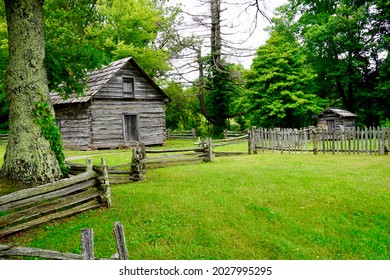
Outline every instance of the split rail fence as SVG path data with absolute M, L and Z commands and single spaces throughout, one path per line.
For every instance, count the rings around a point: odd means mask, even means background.
M 111 202 L 110 197 L 110 189 L 107 170 L 104 159 L 102 159 L 102 165 L 96 166 L 92 166 L 92 160 L 87 160 L 84 172 L 56 182 L 43 185 L 33 188 L 25 189 L 5 195 L 0 197 L 0 238 L 47 222 L 53 220 L 100 207 L 110 207 Z
M 194 141 L 195 141 L 198 136 L 195 129 L 193 128 L 192 130 L 174 131 L 173 132 L 170 128 L 166 130 L 166 134 L 167 140 L 178 139 L 190 139 Z M 225 129 L 224 132 L 224 139 L 233 138 L 243 136 L 247 134 L 245 131 L 233 131 Z
M 248 133 L 242 136 L 217 140 L 213 140 L 212 145 L 213 150 L 213 154 L 217 157 L 230 156 L 242 155 L 247 154 L 251 154 L 252 152 L 252 146 L 253 146 L 251 142 L 252 138 L 251 136 L 251 132 L 248 132 Z M 247 143 L 248 145 L 247 144 L 248 149 L 245 151 L 228 151 L 228 149 L 225 150 L 227 151 L 217 151 L 219 147 L 224 147 L 238 145 L 242 144 L 243 143 Z
M 247 135 L 247 132 L 243 131 L 232 131 L 225 129 L 224 132 L 224 139 L 234 138 L 243 136 Z
M 277 129 L 253 128 L 251 132 L 251 148 L 254 153 L 270 151 L 275 152 L 282 152 L 294 153 L 299 152 L 328 153 L 337 154 L 335 153 L 356 154 L 377 154 L 381 155 L 388 154 L 389 146 L 389 128 L 372 127 L 360 129 L 360 128 L 346 129 L 338 131 L 332 130 L 328 130 L 315 127 L 295 129 Z
M 9 135 L 7 134 L 0 134 L 0 144 L 5 143 L 9 142 L 8 141 Z
M 146 149 L 144 145 L 137 147 L 132 150 L 132 157 L 131 162 L 115 166 L 108 166 L 108 173 L 109 179 L 112 184 L 119 183 L 125 183 L 129 181 L 139 181 L 144 179 L 147 169 L 161 168 L 163 167 L 188 164 L 194 164 L 212 161 L 213 154 L 211 138 L 209 138 L 196 148 L 170 149 L 160 149 L 158 150 Z
M 168 129 L 167 128 L 166 133 L 167 140 L 180 139 L 190 139 L 194 141 L 196 141 L 197 135 L 195 129 L 193 128 L 192 130 L 174 131 L 170 130 L 172 129 Z
M 34 258 L 56 260 L 97 260 L 94 253 L 94 236 L 93 229 L 89 228 L 81 230 L 81 254 L 71 253 L 65 253 L 51 250 L 18 246 L 17 244 L 9 245 L 0 244 L 0 259 L 30 258 Z M 128 260 L 128 251 L 126 245 L 124 228 L 121 222 L 115 222 L 113 232 L 115 238 L 117 250 L 110 259 Z
M 171 166 L 190 164 L 196 164 L 204 162 L 211 162 L 214 157 L 241 155 L 251 153 L 250 133 L 248 132 L 246 135 L 238 137 L 219 140 L 213 140 L 210 138 L 202 139 L 195 143 L 196 148 L 164 149 L 147 149 L 142 144 L 132 150 L 132 155 L 131 162 L 119 165 L 108 167 L 108 174 L 110 183 L 115 184 L 126 183 L 130 181 L 139 181 L 144 179 L 146 175 L 146 170 Z M 248 143 L 248 147 L 247 151 L 216 151 L 217 147 L 237 145 L 244 143 Z

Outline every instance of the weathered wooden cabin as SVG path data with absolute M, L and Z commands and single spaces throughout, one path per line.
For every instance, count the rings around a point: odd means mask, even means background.
M 65 147 L 72 149 L 84 150 L 95 149 L 109 149 L 133 146 L 138 143 L 143 143 L 147 145 L 163 145 L 165 141 L 165 103 L 171 100 L 162 90 L 140 67 L 132 58 L 126 58 L 113 62 L 108 66 L 93 72 L 89 75 L 85 96 L 78 97 L 74 95 L 66 99 L 62 98 L 58 93 L 51 93 L 51 99 L 55 110 L 57 123 L 61 131 Z
M 357 115 L 350 112 L 342 109 L 332 108 L 328 108 L 323 111 L 317 115 L 317 127 L 325 128 L 329 130 L 333 130 L 338 131 L 343 129 L 344 128 L 355 128 L 355 122 Z

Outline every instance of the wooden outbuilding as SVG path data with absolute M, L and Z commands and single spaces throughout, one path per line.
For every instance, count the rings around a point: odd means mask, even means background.
M 66 99 L 62 98 L 58 93 L 51 93 L 51 99 L 55 110 L 57 123 L 61 131 L 65 147 L 78 150 L 101 149 L 109 149 L 134 146 L 139 143 L 147 145 L 163 145 L 166 139 L 165 130 L 165 103 L 171 100 L 162 90 L 141 68 L 131 57 L 113 62 L 108 66 L 93 72 L 89 75 L 86 89 L 84 92 L 85 96 L 72 96 Z
M 329 130 L 333 130 L 337 131 L 342 130 L 345 128 L 355 128 L 355 122 L 357 115 L 348 111 L 342 109 L 334 108 L 328 108 L 323 111 L 317 115 L 317 127 L 325 128 Z

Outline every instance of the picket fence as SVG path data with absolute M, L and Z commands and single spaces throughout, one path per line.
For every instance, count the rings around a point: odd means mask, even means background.
M 5 195 L 0 197 L 0 238 L 47 222 L 51 220 L 57 219 L 72 215 L 100 207 L 110 207 L 111 203 L 107 169 L 104 158 L 101 165 L 97 166 L 92 166 L 92 160 L 87 160 L 85 171 L 75 176 L 33 188 L 25 189 Z
M 310 128 L 292 129 L 279 129 L 253 128 L 251 132 L 251 148 L 254 153 L 270 151 L 274 152 L 278 151 L 282 153 L 285 152 L 293 153 L 300 152 L 326 153 L 367 154 L 377 154 L 381 155 L 388 154 L 389 146 L 389 128 L 382 127 L 354 128 L 339 130 L 329 130 L 316 127 L 308 127 Z

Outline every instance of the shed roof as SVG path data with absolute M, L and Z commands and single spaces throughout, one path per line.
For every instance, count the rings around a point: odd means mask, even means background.
M 328 108 L 326 109 L 317 115 L 317 117 L 321 117 L 325 115 L 326 114 L 333 113 L 341 117 L 348 118 L 356 118 L 357 116 L 357 115 L 346 110 L 335 108 Z
M 92 72 L 88 77 L 88 79 L 84 93 L 85 96 L 77 96 L 74 94 L 67 98 L 63 98 L 59 93 L 54 92 L 50 94 L 53 105 L 56 104 L 81 103 L 89 101 L 118 71 L 128 63 L 131 63 L 141 74 L 162 96 L 170 101 L 171 99 L 163 91 L 153 80 L 150 76 L 146 74 L 143 70 L 135 61 L 132 57 L 129 57 L 113 62 L 108 66 L 103 67 L 102 69 L 98 69 Z

